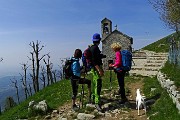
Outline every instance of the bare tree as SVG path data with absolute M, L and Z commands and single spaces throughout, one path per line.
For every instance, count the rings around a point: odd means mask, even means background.
M 30 84 L 29 83 L 29 88 L 30 96 L 32 96 L 32 89 Z
M 46 80 L 45 75 L 46 72 L 44 66 L 41 66 L 41 74 L 42 78 L 39 78 L 42 80 L 43 84 L 43 88 L 45 88 L 46 84 Z
M 53 70 L 52 72 L 53 76 L 55 82 L 57 82 L 57 78 L 56 80 L 57 74 L 56 76 L 57 70 Z
M 60 65 L 58 65 L 60 69 L 60 74 L 59 72 L 60 78 L 61 79 L 65 78 L 64 73 L 64 68 L 63 70 L 64 65 L 64 61 L 65 62 L 67 58 L 60 58 Z
M 52 67 L 52 63 L 50 61 L 50 57 L 48 53 L 47 55 L 48 58 L 47 63 L 45 59 L 43 59 L 46 66 L 47 74 L 48 85 L 50 85 L 50 81 L 52 85 L 54 83 L 52 73 L 51 71 Z
M 12 84 L 12 87 L 15 87 L 16 91 L 16 94 L 18 103 L 20 103 L 19 90 L 17 83 L 17 81 L 14 77 L 14 80 L 11 80 Z
M 32 60 L 31 58 L 33 66 L 33 78 L 32 76 L 33 80 L 33 84 L 35 92 L 38 92 L 39 90 L 39 79 L 38 81 L 39 76 L 40 62 L 43 58 L 45 55 L 42 55 L 42 57 L 39 57 L 40 52 L 43 48 L 45 46 L 42 45 L 41 47 L 40 44 L 42 42 L 40 42 L 37 40 L 36 44 L 34 41 L 30 42 L 29 46 L 30 44 L 31 48 L 32 46 L 33 52 L 30 52 L 32 56 Z
M 31 77 L 33 81 L 33 86 L 35 93 L 36 91 L 36 87 L 35 83 L 36 85 L 35 78 L 35 65 L 34 52 L 30 52 L 31 56 L 31 58 L 29 57 L 28 56 L 29 60 L 33 61 L 32 62 L 32 74 L 30 74 Z
M 30 94 L 29 93 L 27 86 L 27 70 L 29 66 L 28 67 L 26 62 L 26 64 L 25 63 L 21 64 L 22 66 L 22 70 L 24 71 L 24 75 L 20 74 L 21 76 L 21 81 L 23 85 L 24 90 L 26 98 L 27 99 Z

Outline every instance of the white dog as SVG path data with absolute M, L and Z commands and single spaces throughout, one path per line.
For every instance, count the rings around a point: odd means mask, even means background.
M 139 114 L 139 109 L 142 105 L 144 107 L 145 113 L 146 115 L 146 107 L 144 99 L 144 95 L 143 97 L 140 93 L 140 89 L 137 89 L 136 92 L 137 96 L 136 97 L 136 109 L 138 109 L 138 116 Z

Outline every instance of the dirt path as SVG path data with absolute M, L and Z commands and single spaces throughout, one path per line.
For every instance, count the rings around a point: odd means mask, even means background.
M 147 120 L 147 116 L 145 114 L 144 110 L 141 109 L 140 111 L 140 115 L 139 117 L 137 112 L 138 112 L 136 109 L 135 101 L 136 97 L 136 89 L 138 88 L 142 89 L 143 85 L 143 83 L 144 82 L 140 81 L 135 83 L 129 84 L 129 86 L 128 86 L 130 90 L 130 94 L 132 95 L 128 96 L 129 99 L 131 104 L 131 108 L 130 115 L 134 117 L 135 119 L 140 120 Z
M 90 111 L 86 110 L 83 111 L 81 110 L 77 112 L 72 111 L 70 102 L 65 104 L 65 105 L 59 107 L 58 109 L 59 113 L 54 115 L 54 117 L 51 117 L 51 120 L 60 120 L 63 118 L 64 120 L 67 119 L 67 120 L 76 119 L 78 114 L 79 113 L 84 112 L 87 114 L 95 114 L 96 117 L 93 119 L 104 120 L 125 120 L 123 119 L 132 120 L 147 120 L 147 116 L 145 114 L 144 110 L 141 109 L 140 111 L 140 115 L 138 117 L 138 112 L 136 109 L 135 103 L 136 93 L 136 89 L 138 88 L 142 88 L 143 86 L 143 82 L 141 81 L 137 81 L 139 82 L 136 82 L 128 84 L 128 91 L 129 91 L 127 96 L 129 101 L 123 105 L 119 105 L 118 102 L 119 98 L 116 97 L 116 98 L 110 96 L 118 96 L 117 94 L 117 90 L 112 90 L 109 92 L 105 91 L 107 90 L 102 90 L 102 94 L 104 94 L 104 97 L 103 95 L 102 100 L 104 105 L 104 107 L 106 103 L 111 104 L 111 107 L 110 105 L 108 109 L 109 110 L 105 109 L 105 113 L 101 114 L 97 114 L 99 113 L 94 109 Z

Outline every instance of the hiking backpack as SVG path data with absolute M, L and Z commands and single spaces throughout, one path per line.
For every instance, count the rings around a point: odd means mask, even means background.
M 87 72 L 91 70 L 92 66 L 92 54 L 90 50 L 90 46 L 83 52 L 82 57 L 82 61 L 84 68 L 85 66 L 85 71 Z
M 132 62 L 132 53 L 130 51 L 126 50 L 122 50 L 121 52 L 122 60 L 122 67 L 123 65 L 122 69 L 125 71 L 130 71 L 131 70 Z
M 70 79 L 68 78 L 72 77 L 73 73 L 71 67 L 71 66 L 73 62 L 73 60 L 71 59 L 66 59 L 65 64 L 63 68 L 65 79 Z
M 117 67 L 117 71 L 122 70 L 126 71 L 130 71 L 131 70 L 132 62 L 132 53 L 130 51 L 126 50 L 122 50 L 120 53 L 122 58 L 122 67 L 118 68 Z

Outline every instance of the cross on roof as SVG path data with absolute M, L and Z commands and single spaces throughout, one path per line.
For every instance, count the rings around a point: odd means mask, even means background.
M 114 26 L 117 31 L 117 26 L 118 28 L 117 24 Z

